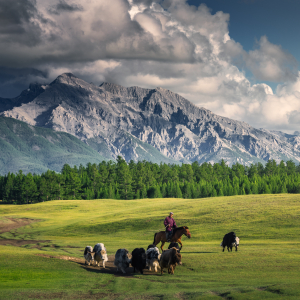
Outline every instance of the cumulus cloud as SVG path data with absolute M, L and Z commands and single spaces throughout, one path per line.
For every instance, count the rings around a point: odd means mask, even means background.
M 296 80 L 298 74 L 297 73 L 298 65 L 296 59 L 290 54 L 284 51 L 280 46 L 272 44 L 268 40 L 266 36 L 262 36 L 258 43 L 259 48 L 248 53 L 245 53 L 245 59 L 247 67 L 250 69 L 256 78 L 263 81 L 267 81 L 280 82 L 285 81 Z
M 126 86 L 138 85 L 144 87 L 153 88 L 160 86 L 178 93 L 200 106 L 204 106 L 216 113 L 247 122 L 256 127 L 291 130 L 298 126 L 297 119 L 300 113 L 299 99 L 300 83 L 296 60 L 279 46 L 269 42 L 266 36 L 258 41 L 256 49 L 246 52 L 240 44 L 231 39 L 228 27 L 230 16 L 222 12 L 212 13 L 206 5 L 191 6 L 184 0 L 116 0 L 112 1 L 100 0 L 55 0 L 50 2 L 43 0 L 14 0 L 9 6 L 7 0 L 0 0 L 0 52 L 0 67 L 11 70 L 18 67 L 24 70 L 38 70 L 42 73 L 31 72 L 31 79 L 45 82 L 45 73 L 50 81 L 63 72 L 72 72 L 85 80 L 99 84 L 103 81 L 113 82 Z M 244 72 L 246 67 L 258 81 L 272 81 L 280 84 L 275 92 L 266 84 L 251 84 Z M 17 85 L 18 80 L 23 83 L 27 81 L 15 76 L 11 83 Z
M 33 0 L 18 0 L 14 1 L 0 0 L 0 38 L 2 53 L 4 55 L 4 59 L 8 54 L 10 50 L 5 47 L 9 47 L 12 44 L 18 45 L 20 46 L 25 44 L 30 47 L 37 45 L 39 43 L 41 36 L 41 31 L 39 25 L 33 20 L 38 17 L 38 12 L 36 6 L 36 2 Z
M 21 69 L 0 67 L 0 85 L 1 97 L 8 98 L 12 98 L 18 96 L 20 93 L 20 91 L 27 89 L 29 84 L 36 82 L 47 82 L 48 78 L 48 74 L 47 71 L 43 72 L 43 71 L 31 68 L 23 68 Z
M 82 11 L 83 9 L 84 8 L 80 5 L 70 3 L 70 4 L 68 3 L 64 0 L 60 0 L 59 2 L 48 10 L 50 14 L 54 14 L 58 15 L 62 12 L 69 12 Z

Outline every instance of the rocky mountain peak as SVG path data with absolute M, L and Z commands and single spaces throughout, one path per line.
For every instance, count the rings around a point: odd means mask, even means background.
M 78 83 L 78 81 L 83 81 L 71 73 L 65 73 L 60 75 L 49 85 L 58 84 L 62 84 L 73 85 Z
M 100 86 L 102 89 L 112 94 L 112 95 L 124 98 L 133 98 L 137 97 L 138 98 L 142 98 L 146 96 L 151 90 L 135 86 L 131 87 L 124 87 L 120 85 L 112 83 L 103 82 Z
M 131 87 L 124 87 L 117 84 L 105 82 L 98 87 L 90 84 L 70 73 L 66 73 L 57 77 L 49 86 L 33 86 L 20 95 L 17 101 L 3 101 L 0 113 L 6 116 L 25 121 L 30 124 L 67 132 L 77 137 L 92 146 L 101 154 L 110 153 L 111 157 L 121 155 L 128 160 L 142 160 L 154 156 L 160 160 L 163 154 L 170 159 L 185 162 L 217 162 L 222 158 L 230 164 L 237 162 L 248 165 L 255 162 L 261 162 L 271 159 L 300 161 L 300 138 L 298 134 L 288 135 L 282 133 L 256 129 L 245 123 L 219 116 L 204 108 L 198 107 L 180 95 L 163 88 L 148 89 L 135 86 Z
M 117 84 L 105 82 L 104 82 L 98 86 L 102 88 L 102 89 L 115 95 L 120 95 L 122 93 L 127 93 L 127 88 Z

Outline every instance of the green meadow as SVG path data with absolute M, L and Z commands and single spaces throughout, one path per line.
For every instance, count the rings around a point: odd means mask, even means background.
M 0 224 L 8 224 L 13 219 L 33 219 L 38 221 L 23 227 L 0 234 L 1 240 L 30 240 L 29 245 L 24 242 L 18 246 L 8 245 L 0 245 L 0 299 L 300 299 L 300 195 L 281 194 L 279 195 L 256 195 L 192 199 L 101 200 L 92 200 L 52 201 L 29 205 L 0 205 Z M 170 211 L 174 211 L 174 217 L 178 226 L 188 226 L 192 236 L 191 240 L 183 235 L 182 266 L 177 266 L 174 275 L 153 273 L 142 275 L 136 272 L 126 276 L 100 272 L 99 268 L 86 268 L 82 263 L 54 258 L 64 256 L 83 258 L 83 251 L 86 245 L 94 246 L 98 242 L 104 243 L 107 249 L 108 255 L 113 255 L 120 248 L 127 248 L 130 252 L 137 247 L 146 247 L 153 242 L 154 233 L 164 229 L 163 221 Z M 222 252 L 220 244 L 225 233 L 235 231 L 240 240 L 238 252 Z

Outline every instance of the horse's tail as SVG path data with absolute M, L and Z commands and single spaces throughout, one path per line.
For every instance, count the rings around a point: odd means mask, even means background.
M 154 239 L 153 244 L 155 244 L 155 238 L 157 234 L 156 232 L 154 235 Z

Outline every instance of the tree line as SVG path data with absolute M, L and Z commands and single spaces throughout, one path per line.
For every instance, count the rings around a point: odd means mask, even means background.
M 121 199 L 125 200 L 151 198 L 195 198 L 255 194 L 300 193 L 300 165 L 296 166 L 293 161 L 282 162 L 278 164 L 273 160 L 269 160 L 265 165 L 258 163 L 246 166 L 237 163 L 229 167 L 224 160 L 214 164 L 206 163 L 201 164 L 197 163 L 179 165 L 173 164 L 158 164 L 145 161 L 136 162 L 132 161 L 128 163 L 119 156 L 116 162 L 110 161 L 104 161 L 98 164 L 90 164 L 71 167 L 66 163 L 60 173 L 49 170 L 41 174 L 24 174 L 21 170 L 17 174 L 11 173 L 0 177 L 0 200 L 4 203 L 26 204 L 53 200 L 74 199 Z

